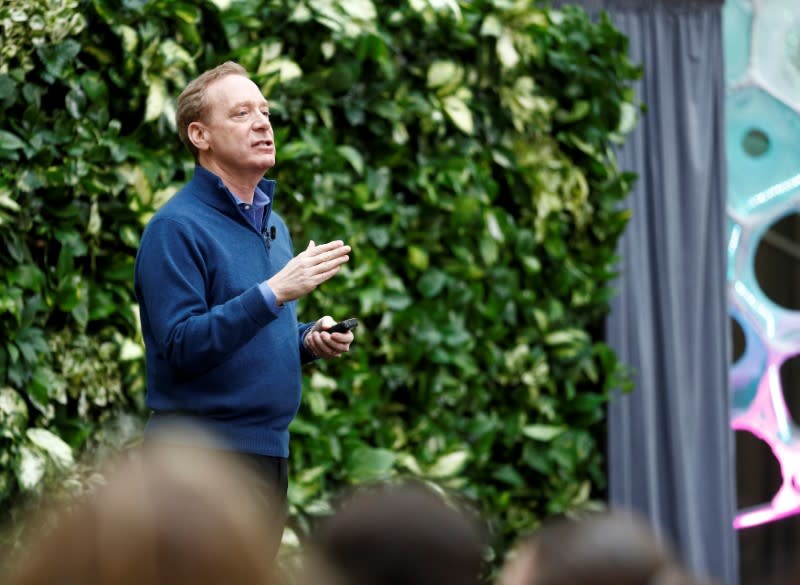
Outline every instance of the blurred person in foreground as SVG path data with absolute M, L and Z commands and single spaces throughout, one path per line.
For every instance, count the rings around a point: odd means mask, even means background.
M 321 522 L 312 532 L 306 553 L 305 573 L 300 581 L 305 585 L 479 585 L 484 567 L 483 555 L 487 545 L 483 530 L 471 515 L 449 503 L 441 496 L 423 484 L 405 483 L 368 486 L 346 496 L 332 515 Z
M 264 502 L 249 486 L 251 470 L 208 449 L 189 459 L 183 449 L 164 444 L 147 444 L 114 462 L 105 475 L 106 481 L 72 501 L 44 507 L 32 522 L 19 556 L 10 560 L 11 571 L 1 580 L 6 585 L 274 585 L 279 582 L 270 556 L 263 552 L 276 532 L 262 520 Z
M 635 514 L 616 510 L 595 513 L 576 519 L 561 518 L 547 522 L 531 535 L 523 539 L 507 560 L 501 572 L 498 585 L 709 585 L 689 575 L 672 553 L 668 545 L 660 540 L 647 522 Z
M 134 282 L 146 352 L 147 406 L 153 411 L 145 430 L 145 440 L 161 440 L 202 448 L 176 433 L 161 432 L 185 421 L 207 429 L 221 440 L 221 447 L 258 471 L 255 489 L 269 488 L 274 499 L 269 524 L 281 532 L 285 521 L 290 424 L 300 404 L 301 364 L 320 358 L 335 358 L 348 351 L 354 334 L 326 332 L 336 322 L 329 315 L 309 323 L 298 323 L 295 302 L 337 274 L 351 249 L 340 240 L 317 245 L 312 240 L 304 251 L 295 256 L 287 226 L 273 208 L 276 183 L 263 177 L 276 163 L 276 149 L 268 102 L 241 66 L 228 61 L 192 80 L 177 99 L 176 123 L 179 135 L 196 162 L 192 179 L 151 218 L 143 234 L 136 259 Z

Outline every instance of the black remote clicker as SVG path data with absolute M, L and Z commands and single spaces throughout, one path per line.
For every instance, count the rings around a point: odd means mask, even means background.
M 343 333 L 352 330 L 358 326 L 358 320 L 355 318 L 350 318 L 345 320 L 344 320 L 337 323 L 332 326 L 324 331 L 331 333 Z

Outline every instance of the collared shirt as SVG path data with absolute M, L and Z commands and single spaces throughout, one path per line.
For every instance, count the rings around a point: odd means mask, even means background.
M 262 232 L 264 217 L 264 212 L 266 207 L 270 202 L 269 197 L 259 188 L 256 186 L 252 203 L 245 203 L 234 194 L 240 208 L 244 214 L 259 233 Z
M 252 203 L 248 203 L 243 201 L 237 196 L 231 192 L 236 201 L 240 209 L 254 228 L 260 233 L 262 232 L 264 219 L 264 213 L 265 209 L 270 202 L 270 198 L 259 188 L 256 186 Z M 283 305 L 278 304 L 275 294 L 269 286 L 266 281 L 258 284 L 263 297 L 268 306 L 276 314 L 283 309 Z

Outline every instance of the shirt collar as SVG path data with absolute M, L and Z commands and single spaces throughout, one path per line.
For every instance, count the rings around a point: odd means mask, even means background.
M 254 192 L 253 206 L 257 207 L 265 207 L 270 201 L 270 197 L 257 186 Z
M 207 204 L 225 213 L 237 216 L 239 212 L 229 206 L 232 201 L 237 208 L 239 201 L 225 185 L 220 177 L 196 163 L 194 174 L 190 182 L 196 196 Z M 276 188 L 276 180 L 263 178 L 258 182 L 257 187 L 267 198 L 267 206 L 271 207 Z
M 261 190 L 258 186 L 256 186 L 253 199 L 252 204 L 248 204 L 244 201 L 239 198 L 236 194 L 231 191 L 231 195 L 233 196 L 236 201 L 237 205 L 251 205 L 256 208 L 261 208 L 265 207 L 270 203 L 270 199 L 268 195 Z

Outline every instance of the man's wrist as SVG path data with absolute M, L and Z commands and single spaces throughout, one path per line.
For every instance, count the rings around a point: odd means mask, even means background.
M 302 339 L 302 344 L 306 351 L 315 359 L 319 359 L 319 356 L 308 346 L 307 340 L 310 334 L 314 329 L 317 323 L 308 328 L 304 333 Z
M 275 286 L 274 277 L 262 283 L 267 286 L 268 286 L 273 293 L 275 300 L 276 304 L 281 308 L 288 299 L 286 299 L 283 294 L 280 286 Z
M 265 281 L 259 284 L 259 289 L 265 302 L 270 310 L 276 314 L 283 309 L 283 304 L 278 301 L 277 296 L 272 288 L 267 281 Z

